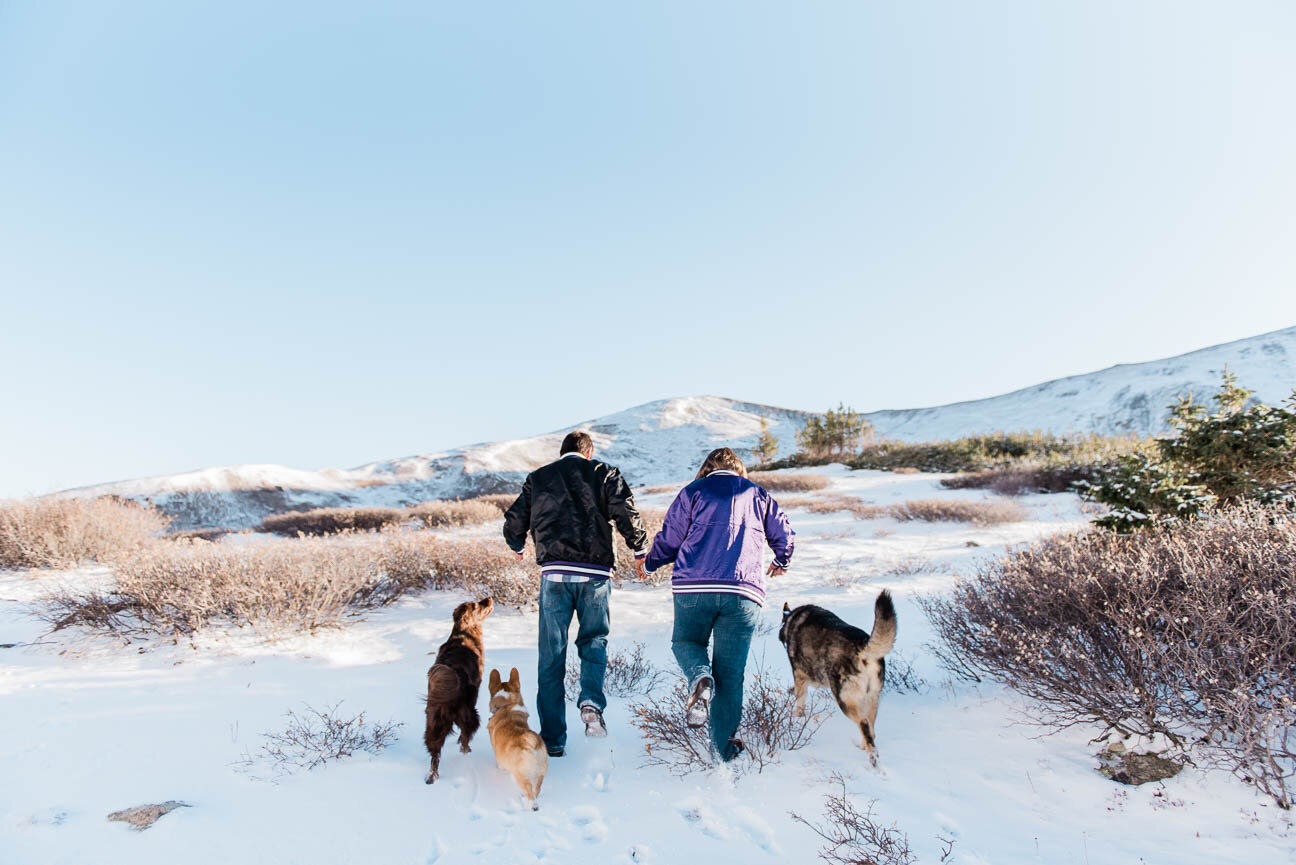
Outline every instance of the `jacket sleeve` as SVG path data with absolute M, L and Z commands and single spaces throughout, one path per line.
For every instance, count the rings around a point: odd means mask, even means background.
M 609 514 L 617 529 L 637 558 L 643 559 L 647 552 L 648 537 L 640 515 L 634 503 L 631 490 L 618 469 L 611 468 L 604 482 Z
M 692 502 L 686 490 L 682 490 L 670 506 L 665 516 L 662 530 L 656 535 L 645 563 L 645 571 L 652 572 L 664 565 L 674 563 L 691 525 L 691 516 Z
M 768 504 L 764 519 L 764 526 L 767 542 L 775 554 L 774 563 L 777 567 L 785 569 L 789 567 L 794 548 L 795 533 L 791 528 L 786 515 L 772 496 L 767 496 Z
M 523 552 L 531 520 L 531 492 L 532 484 L 531 477 L 529 474 L 524 482 L 522 492 L 506 512 L 504 516 L 503 535 L 508 546 L 516 553 Z

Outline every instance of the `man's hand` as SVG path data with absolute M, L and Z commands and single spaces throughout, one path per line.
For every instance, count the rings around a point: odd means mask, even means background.
M 787 569 L 783 567 L 780 567 L 773 563 L 771 563 L 767 571 L 767 575 L 771 577 L 778 577 L 786 574 Z
M 525 551 L 521 551 L 515 553 L 517 557 L 521 560 L 522 559 L 524 559 L 524 555 Z
M 643 559 L 635 559 L 636 579 L 641 582 L 646 581 L 648 578 Z

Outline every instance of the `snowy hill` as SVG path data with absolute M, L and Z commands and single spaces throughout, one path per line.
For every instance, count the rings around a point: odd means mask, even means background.
M 880 435 L 905 440 L 932 440 L 1000 430 L 1045 430 L 1058 433 L 1089 432 L 1113 435 L 1163 433 L 1168 407 L 1181 394 L 1192 393 L 1203 399 L 1217 391 L 1226 364 L 1238 376 L 1242 385 L 1256 391 L 1256 398 L 1270 404 L 1281 404 L 1296 386 L 1296 326 L 1160 360 L 1118 365 L 1097 372 L 1058 379 L 995 397 L 928 408 L 878 411 L 868 415 Z
M 758 436 L 762 417 L 768 419 L 785 455 L 794 449 L 794 434 L 810 413 L 710 396 L 659 400 L 532 438 L 470 445 L 449 451 L 416 455 L 340 470 L 303 471 L 280 466 L 243 465 L 107 484 L 70 491 L 74 495 L 114 494 L 149 500 L 175 516 L 177 528 L 252 527 L 270 513 L 315 507 L 350 506 L 401 506 L 428 500 L 517 490 L 526 472 L 555 458 L 562 436 L 571 429 L 586 429 L 593 435 L 599 457 L 619 466 L 635 486 L 671 483 L 689 478 L 708 449 L 727 444 L 747 457 Z M 1158 361 L 1123 365 L 1048 382 L 997 397 L 930 408 L 877 411 L 867 415 L 881 436 L 905 440 L 928 440 L 1001 430 L 1150 434 L 1163 431 L 1167 405 L 1186 392 L 1206 396 L 1215 391 L 1226 364 L 1266 403 L 1282 402 L 1296 385 L 1296 326 Z
M 722 445 L 733 447 L 748 458 L 765 417 L 786 454 L 794 450 L 794 435 L 809 413 L 713 397 L 687 397 L 653 402 L 532 438 L 471 445 L 452 450 L 372 463 L 348 470 L 330 469 L 312 472 L 271 465 L 242 465 L 106 484 L 67 491 L 75 495 L 117 495 L 150 501 L 174 516 L 176 529 L 213 527 L 252 528 L 270 513 L 319 507 L 370 506 L 404 506 L 428 500 L 517 491 L 527 472 L 556 458 L 562 438 L 570 429 L 585 429 L 594 437 L 598 457 L 620 467 L 634 486 L 664 484 L 690 477 L 708 450 Z

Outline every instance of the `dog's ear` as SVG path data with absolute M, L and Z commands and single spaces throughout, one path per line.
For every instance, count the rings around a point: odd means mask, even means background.
M 782 614 L 785 618 L 790 615 L 791 611 L 789 605 L 786 601 L 783 607 L 783 612 Z
M 489 689 L 492 694 L 500 689 L 501 685 L 501 677 L 499 671 L 496 669 L 492 669 L 489 682 Z
M 470 607 L 471 606 L 469 602 L 465 602 L 458 605 L 452 613 L 454 623 L 459 624 Z
M 520 677 L 518 669 L 515 667 L 511 669 L 509 681 L 510 687 L 514 690 L 520 690 Z

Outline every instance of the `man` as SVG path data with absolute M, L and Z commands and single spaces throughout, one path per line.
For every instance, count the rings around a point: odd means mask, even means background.
M 588 737 L 605 737 L 606 729 L 602 714 L 607 705 L 603 689 L 609 621 L 609 579 L 615 564 L 611 521 L 635 553 L 637 575 L 642 578 L 648 538 L 629 488 L 617 468 L 593 459 L 593 441 L 585 432 L 571 432 L 562 441 L 559 459 L 527 475 L 521 494 L 504 515 L 503 537 L 520 559 L 530 530 L 541 572 L 537 709 L 541 724 L 541 736 L 551 757 L 563 757 L 566 740 L 566 702 L 564 684 L 569 627 L 574 612 L 578 622 L 576 645 L 581 664 L 578 704 Z

